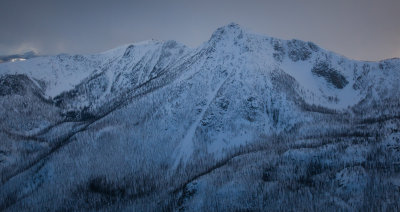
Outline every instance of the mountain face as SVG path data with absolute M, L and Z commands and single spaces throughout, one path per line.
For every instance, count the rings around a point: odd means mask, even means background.
M 216 30 L 208 41 L 194 50 L 174 41 L 149 41 L 124 46 L 95 55 L 63 55 L 35 58 L 20 62 L 0 64 L 0 171 L 0 209 L 8 211 L 35 210 L 68 210 L 191 211 L 274 210 L 384 210 L 395 211 L 400 209 L 400 59 L 392 59 L 376 62 L 354 61 L 323 49 L 312 43 L 298 40 L 284 40 L 248 33 L 236 24 L 230 24 Z

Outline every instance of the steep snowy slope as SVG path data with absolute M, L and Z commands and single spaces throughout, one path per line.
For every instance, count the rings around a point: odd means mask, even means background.
M 249 33 L 235 23 L 216 30 L 208 41 L 193 50 L 174 41 L 150 41 L 124 46 L 97 55 L 43 57 L 21 62 L 0 64 L 0 112 L 5 119 L 0 122 L 0 165 L 1 171 L 0 208 L 12 211 L 29 209 L 72 210 L 83 209 L 124 210 L 284 210 L 283 206 L 306 210 L 318 207 L 334 210 L 361 209 L 375 201 L 379 207 L 400 207 L 396 199 L 400 196 L 394 184 L 398 182 L 399 170 L 395 167 L 400 160 L 398 145 L 400 122 L 399 99 L 400 59 L 394 59 L 377 62 L 355 61 L 325 50 L 312 43 L 295 40 L 288 41 Z M 381 190 L 374 191 L 365 185 L 377 182 Z M 390 187 L 390 195 L 383 202 L 384 190 Z M 380 197 L 367 196 L 371 192 L 378 192 Z

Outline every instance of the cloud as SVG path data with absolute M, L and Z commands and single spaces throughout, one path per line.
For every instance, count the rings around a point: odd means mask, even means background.
M 31 43 L 10 44 L 1 44 L 0 42 L 0 55 L 8 55 L 17 54 L 21 54 L 32 51 L 36 53 L 40 53 L 40 49 L 35 44 Z

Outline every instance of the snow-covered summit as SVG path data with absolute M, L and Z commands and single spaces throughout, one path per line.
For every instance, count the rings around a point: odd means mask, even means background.
M 25 74 L 38 84 L 42 85 L 46 95 L 50 97 L 55 97 L 63 92 L 69 91 L 82 82 L 87 81 L 101 73 L 107 82 L 108 91 L 119 84 L 123 87 L 132 82 L 137 83 L 144 82 L 162 72 L 169 71 L 174 66 L 178 67 L 185 63 L 211 62 L 208 58 L 214 57 L 214 66 L 216 67 L 229 58 L 231 66 L 244 67 L 248 69 L 257 69 L 262 72 L 270 72 L 274 70 L 281 70 L 293 77 L 299 85 L 299 92 L 306 102 L 334 109 L 342 109 L 355 104 L 365 97 L 365 91 L 353 88 L 361 86 L 359 80 L 359 72 L 366 73 L 360 70 L 364 65 L 368 65 L 372 71 L 367 77 L 373 75 L 380 75 L 378 70 L 391 65 L 397 67 L 396 59 L 383 61 L 378 63 L 354 61 L 323 49 L 310 42 L 305 42 L 297 40 L 285 40 L 249 33 L 236 23 L 231 23 L 225 26 L 218 28 L 207 42 L 195 49 L 191 49 L 175 41 L 163 41 L 151 40 L 122 46 L 99 54 L 89 55 L 62 55 L 37 58 L 21 62 L 0 64 L 0 75 L 11 74 Z M 369 85 L 363 84 L 364 88 L 377 84 L 368 80 Z M 390 74 L 398 74 L 391 71 Z M 390 77 L 385 79 L 390 81 Z
M 219 28 L 215 31 L 213 33 L 210 38 L 209 42 L 214 43 L 220 41 L 232 41 L 236 38 L 240 39 L 243 38 L 243 33 L 245 33 L 245 30 L 239 25 L 235 23 L 231 23 L 227 25 Z

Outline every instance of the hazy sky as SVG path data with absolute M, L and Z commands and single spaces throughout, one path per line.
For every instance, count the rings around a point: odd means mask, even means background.
M 190 46 L 195 47 L 208 40 L 214 30 L 231 22 L 236 22 L 245 28 L 257 33 L 287 39 L 295 38 L 314 42 L 322 47 L 354 59 L 373 60 L 395 57 L 400 57 L 400 0 L 243 0 L 170 0 L 145 0 L 141 1 L 115 0 L 0 0 L 0 55 L 24 52 L 30 50 L 35 50 L 43 54 L 74 53 L 92 53 L 99 52 L 125 44 L 154 38 L 162 40 L 173 39 Z

